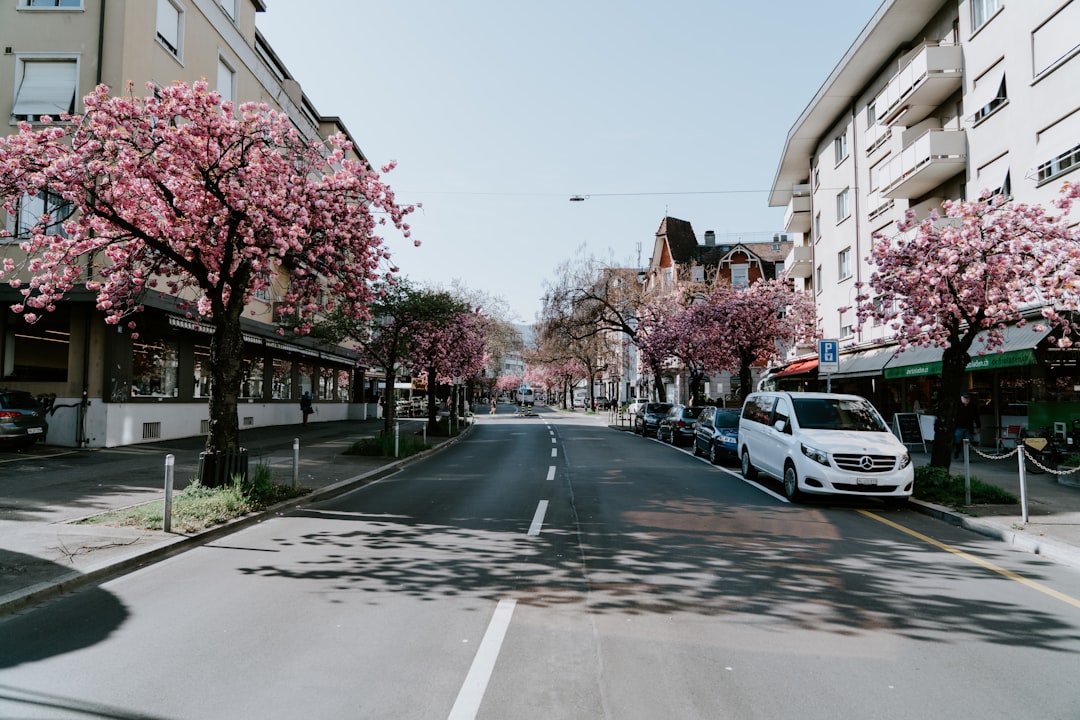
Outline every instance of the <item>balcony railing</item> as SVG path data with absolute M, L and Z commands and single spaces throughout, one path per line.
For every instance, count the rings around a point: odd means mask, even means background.
M 879 123 L 889 125 L 900 122 L 906 127 L 910 127 L 931 114 L 951 95 L 961 88 L 963 60 L 960 45 L 926 45 L 901 69 L 875 101 Z
M 789 278 L 808 278 L 812 276 L 813 272 L 813 248 L 810 246 L 794 246 L 784 261 L 784 266 L 786 274 Z
M 937 129 L 926 131 L 879 169 L 878 183 L 882 197 L 908 199 L 922 196 L 951 178 L 963 172 L 966 167 L 966 135 L 964 130 L 944 130 Z
M 810 230 L 811 222 L 812 200 L 810 194 L 810 187 L 807 183 L 793 186 L 792 198 L 787 207 L 784 220 L 784 227 L 786 232 L 793 232 L 804 233 Z

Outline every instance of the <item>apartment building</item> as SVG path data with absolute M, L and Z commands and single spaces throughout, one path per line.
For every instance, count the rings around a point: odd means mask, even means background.
M 82 111 L 81 98 L 101 83 L 122 94 L 132 82 L 136 94 L 148 95 L 147 82 L 160 86 L 205 79 L 228 100 L 264 102 L 288 114 L 303 136 L 313 141 L 346 130 L 338 119 L 319 114 L 256 27 L 256 16 L 267 10 L 264 0 L 9 0 L 0 7 L 0 114 L 12 134 L 18 121 L 38 122 L 40 116 Z M 5 308 L 20 297 L 5 285 L 0 297 L 0 384 L 54 397 L 48 442 L 53 445 L 106 447 L 206 433 L 207 419 L 209 326 L 186 317 L 173 298 L 147 295 L 137 338 L 124 328 L 106 325 L 89 292 L 76 293 L 33 326 Z M 355 402 L 375 392 L 377 379 L 355 370 L 356 354 L 345 348 L 325 349 L 306 339 L 281 336 L 273 314 L 276 287 L 257 298 L 245 314 L 245 380 L 239 394 L 241 428 L 300 422 L 298 399 L 306 390 L 315 396 L 321 421 L 374 413 L 374 406 Z M 21 214 L 3 219 L 16 237 Z M 25 200 L 31 215 L 41 214 L 40 200 Z M 0 247 L 0 256 L 19 252 L 15 242 Z M 282 276 L 282 293 L 289 280 Z
M 872 396 L 884 411 L 917 410 L 933 404 L 941 350 L 909 351 L 895 357 L 886 325 L 857 325 L 854 309 L 857 283 L 868 281 L 872 270 L 867 260 L 875 234 L 896 235 L 896 224 L 910 208 L 921 219 L 947 199 L 976 199 L 985 190 L 1028 203 L 1050 204 L 1065 180 L 1080 181 L 1080 99 L 1080 0 L 885 0 L 788 132 L 771 191 L 770 206 L 786 206 L 785 230 L 803 234 L 786 263 L 787 274 L 817 298 L 821 335 L 841 341 L 840 372 L 832 377 L 833 389 L 850 389 Z M 1044 334 L 1009 328 L 1003 355 L 979 359 L 969 367 L 971 388 L 977 391 L 989 414 L 1000 418 L 1014 404 L 1058 403 L 1080 401 L 1075 354 L 1049 351 Z M 817 375 L 812 362 L 804 374 Z

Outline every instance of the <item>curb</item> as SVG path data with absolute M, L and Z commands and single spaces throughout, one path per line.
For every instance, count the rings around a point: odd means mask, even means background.
M 71 571 L 69 575 L 41 583 L 0 597 L 0 617 L 12 614 L 22 609 L 87 586 L 96 585 L 145 566 L 153 564 L 196 547 L 204 545 L 248 527 L 299 508 L 337 496 L 380 480 L 401 470 L 404 466 L 428 457 L 442 449 L 457 443 L 471 431 L 474 424 L 470 423 L 456 436 L 429 449 L 403 459 L 395 460 L 383 466 L 313 491 L 309 494 L 283 501 L 260 511 L 215 526 L 193 535 L 171 535 L 170 539 L 159 545 L 118 560 L 110 561 L 84 571 Z
M 1040 556 L 1056 562 L 1080 569 L 1080 551 L 1073 546 L 1043 537 L 1030 535 L 1022 530 L 1007 529 L 1001 525 L 965 515 L 945 507 L 917 499 L 911 498 L 908 503 L 911 508 L 921 513 L 1001 542 L 1016 549 Z

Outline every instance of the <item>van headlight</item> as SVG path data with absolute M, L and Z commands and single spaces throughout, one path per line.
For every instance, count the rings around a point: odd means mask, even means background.
M 911 464 L 911 458 L 909 452 L 905 451 L 899 458 L 899 469 L 903 469 Z
M 828 453 L 805 444 L 801 444 L 801 450 L 804 455 L 818 463 L 825 466 L 829 466 L 830 465 Z

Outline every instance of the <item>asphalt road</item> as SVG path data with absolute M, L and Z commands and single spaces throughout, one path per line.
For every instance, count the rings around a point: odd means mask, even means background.
M 1080 650 L 1080 574 L 917 514 L 868 502 L 789 505 L 774 487 L 756 485 L 674 449 L 579 418 L 542 413 L 539 418 L 483 417 L 467 439 L 372 485 L 260 524 L 94 588 L 69 595 L 0 621 L 0 717 L 97 718 L 830 718 L 1077 718 L 1080 696 L 1075 680 Z

